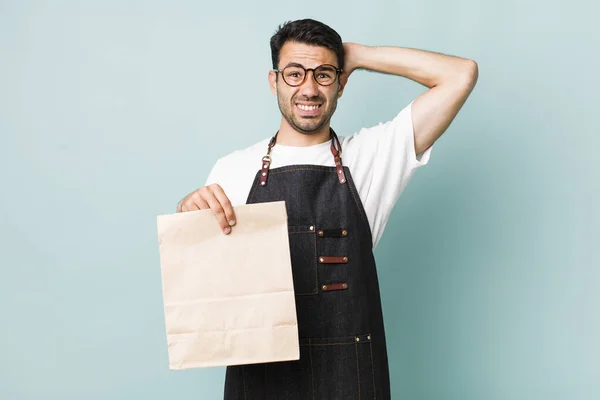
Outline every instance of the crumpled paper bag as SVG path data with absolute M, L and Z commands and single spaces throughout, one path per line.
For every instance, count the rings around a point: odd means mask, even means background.
M 157 216 L 157 225 L 160 256 L 163 301 L 169 362 L 169 369 L 182 369 L 295 360 L 299 360 L 299 343 L 285 201 L 272 202 L 235 206 L 236 224 L 229 235 L 224 235 L 210 209 Z

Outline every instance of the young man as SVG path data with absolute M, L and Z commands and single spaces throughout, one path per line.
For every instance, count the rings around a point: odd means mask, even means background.
M 416 169 L 428 162 L 432 146 L 448 127 L 466 101 L 477 81 L 478 69 L 474 61 L 420 50 L 395 47 L 368 47 L 352 43 L 343 43 L 339 35 L 327 25 L 309 19 L 283 24 L 271 39 L 273 66 L 268 77 L 272 92 L 277 98 L 282 117 L 277 134 L 246 149 L 235 151 L 217 161 L 204 186 L 186 196 L 178 205 L 178 212 L 211 209 L 225 235 L 235 228 L 234 206 L 242 204 L 286 200 L 300 343 L 300 361 L 227 367 L 224 399 L 390 399 L 390 388 L 387 353 L 376 266 L 372 251 L 379 241 L 392 208 Z M 428 87 L 427 91 L 403 109 L 389 122 L 360 130 L 351 136 L 339 137 L 330 126 L 330 120 L 350 75 L 358 68 L 406 77 Z

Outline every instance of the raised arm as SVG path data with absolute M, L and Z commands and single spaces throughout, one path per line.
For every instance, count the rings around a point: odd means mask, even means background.
M 363 69 L 405 77 L 430 88 L 415 100 L 412 106 L 412 113 L 415 141 L 415 154 L 420 154 L 432 145 L 447 129 L 468 98 L 478 79 L 478 64 L 473 60 L 410 48 L 394 47 L 371 47 L 353 43 L 344 43 L 345 54 L 344 77 L 344 85 L 350 74 L 357 69 Z

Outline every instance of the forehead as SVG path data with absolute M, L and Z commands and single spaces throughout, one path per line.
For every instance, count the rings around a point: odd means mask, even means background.
M 279 66 L 284 67 L 291 63 L 295 63 L 300 64 L 307 68 L 313 68 L 322 64 L 330 64 L 339 67 L 336 55 L 333 51 L 325 47 L 319 46 L 315 46 L 291 41 L 287 41 L 281 48 L 279 60 Z

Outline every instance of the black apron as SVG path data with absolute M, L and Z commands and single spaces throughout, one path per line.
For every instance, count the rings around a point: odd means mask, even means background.
M 390 399 L 389 371 L 378 280 L 373 252 L 371 231 L 367 217 L 348 168 L 342 165 L 340 142 L 331 128 L 331 149 L 336 166 L 294 165 L 269 169 L 271 148 L 275 145 L 277 134 L 270 141 L 267 154 L 262 161 L 262 168 L 257 173 L 246 204 L 285 200 L 288 217 L 288 227 L 300 344 L 300 359 L 296 361 L 280 362 L 227 367 L 224 392 L 224 400 L 311 400 Z

